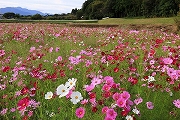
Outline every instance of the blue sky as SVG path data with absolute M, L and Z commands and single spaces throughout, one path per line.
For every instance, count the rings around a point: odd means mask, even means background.
M 40 11 L 44 13 L 50 13 L 55 14 L 55 13 L 59 14 L 64 13 L 70 13 L 72 9 L 76 8 L 80 9 L 82 6 L 82 4 L 87 0 L 0 0 L 0 8 L 9 7 L 20 7 L 29 9 L 34 10 L 36 10 Z

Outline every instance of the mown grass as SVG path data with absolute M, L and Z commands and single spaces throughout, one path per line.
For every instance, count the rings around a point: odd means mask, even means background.
M 120 24 L 118 25 L 127 24 L 175 24 L 174 19 L 174 17 L 169 17 L 171 18 L 145 18 L 141 19 L 143 18 L 138 19 L 134 18 L 111 18 L 103 20 L 99 20 L 98 23 L 99 24 Z

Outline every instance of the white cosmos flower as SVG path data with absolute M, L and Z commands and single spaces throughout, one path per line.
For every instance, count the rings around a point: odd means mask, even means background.
M 72 104 L 77 104 L 79 101 L 83 99 L 83 98 L 80 92 L 78 91 L 74 92 L 72 92 L 71 97 L 70 95 L 71 99 L 70 101 L 74 103 Z
M 67 95 L 69 92 L 68 88 L 62 84 L 58 86 L 57 89 L 56 94 L 59 95 L 59 99 L 60 98 Z
M 135 108 L 131 111 L 136 114 L 140 114 L 140 111 L 136 108 Z
M 53 93 L 51 92 L 47 92 L 45 95 L 45 99 L 51 99 L 53 97 Z
M 129 115 L 127 115 L 126 118 L 126 120 L 133 120 L 133 117 Z
M 156 81 L 153 76 L 148 76 L 148 82 Z
M 68 79 L 68 80 L 65 84 L 65 85 L 69 90 L 73 88 L 75 86 L 77 79 L 73 78 L 72 79 Z

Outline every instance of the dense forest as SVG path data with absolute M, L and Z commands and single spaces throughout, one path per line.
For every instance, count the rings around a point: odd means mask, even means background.
M 76 14 L 77 18 L 79 19 L 83 16 L 84 19 L 100 19 L 104 17 L 113 17 L 117 18 L 126 17 L 167 17 L 176 16 L 179 10 L 179 8 L 180 0 L 86 0 L 83 4 L 81 9 L 72 9 L 72 14 Z

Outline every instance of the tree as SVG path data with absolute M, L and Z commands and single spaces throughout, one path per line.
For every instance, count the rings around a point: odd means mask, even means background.
M 20 14 L 15 14 L 14 18 L 18 19 L 19 18 L 21 17 Z
M 32 16 L 31 19 L 36 20 L 41 20 L 42 18 L 43 17 L 39 14 L 36 14 Z
M 76 15 L 76 14 L 78 10 L 77 8 L 73 9 L 72 8 L 71 14 Z
M 83 4 L 81 9 L 83 13 L 84 18 L 87 19 L 99 19 L 102 17 L 107 17 L 105 16 L 112 17 L 154 17 L 169 17 L 177 14 L 179 10 L 179 8 L 180 0 L 86 0 Z
M 82 9 L 79 9 L 76 13 L 77 20 L 78 19 L 83 19 L 84 15 L 83 17 L 83 13 Z
M 3 17 L 7 19 L 11 19 L 15 17 L 15 13 L 11 12 L 6 12 L 8 13 L 4 13 L 3 16 Z

